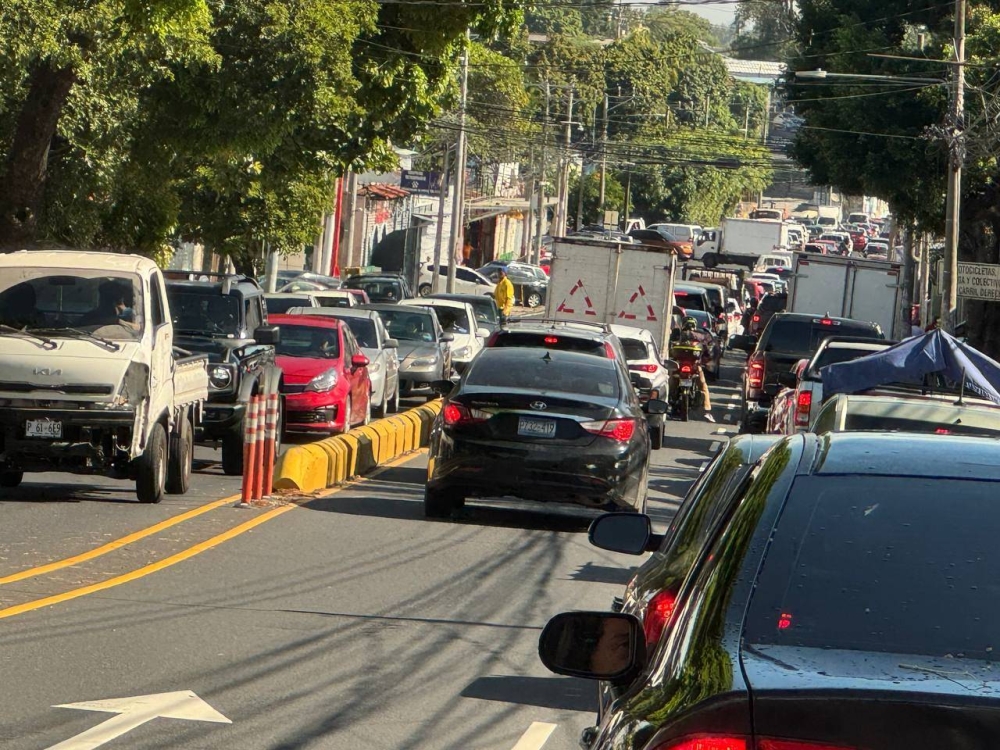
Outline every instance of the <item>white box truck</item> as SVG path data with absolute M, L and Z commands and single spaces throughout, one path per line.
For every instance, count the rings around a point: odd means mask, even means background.
M 753 270 L 759 257 L 777 250 L 787 250 L 790 244 L 789 231 L 790 225 L 780 221 L 730 218 L 725 218 L 720 228 L 706 230 L 695 247 L 694 258 L 702 261 L 707 268 L 728 264 L 741 265 Z
M 833 316 L 873 322 L 879 325 L 887 338 L 895 338 L 901 295 L 901 263 L 837 256 L 828 256 L 811 253 L 796 253 L 790 283 L 786 310 L 790 312 Z
M 576 242 L 571 239 L 561 239 L 554 242 L 547 298 L 546 318 L 560 320 L 574 320 L 604 324 L 619 324 L 650 330 L 661 352 L 667 352 L 672 319 L 674 278 L 677 258 L 668 249 L 653 246 L 594 241 Z

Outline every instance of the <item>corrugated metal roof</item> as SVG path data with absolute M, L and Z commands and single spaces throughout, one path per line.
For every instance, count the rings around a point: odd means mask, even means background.
M 377 199 L 390 200 L 396 200 L 410 196 L 410 191 L 398 186 L 382 183 L 371 183 L 360 187 L 359 192 L 360 194 L 373 197 Z
M 729 73 L 734 77 L 742 80 L 753 79 L 768 81 L 776 81 L 785 73 L 786 67 L 784 63 L 770 61 L 748 60 L 732 58 L 723 56 L 723 60 Z

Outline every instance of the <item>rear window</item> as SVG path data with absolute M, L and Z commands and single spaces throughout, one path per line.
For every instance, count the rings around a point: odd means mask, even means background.
M 550 349 L 581 352 L 606 357 L 605 344 L 599 340 L 568 336 L 555 332 L 501 331 L 494 339 L 491 346 L 496 347 L 542 347 Z
M 772 318 L 770 332 L 764 349 L 785 353 L 807 353 L 815 351 L 826 337 L 833 336 L 852 336 L 877 338 L 880 334 L 873 325 L 853 322 L 834 321 L 829 325 L 815 324 L 808 320 Z
M 818 354 L 810 371 L 810 376 L 818 376 L 820 369 L 829 365 L 855 360 L 861 357 L 876 353 L 876 351 L 867 349 L 843 348 L 834 348 L 828 347 Z
M 768 295 L 761 300 L 760 305 L 760 311 L 765 312 L 774 312 L 783 311 L 787 304 L 787 295 Z
M 571 362 L 547 357 L 540 352 L 534 356 L 527 355 L 515 363 L 511 362 L 509 357 L 497 357 L 479 356 L 467 376 L 466 385 L 505 389 L 510 388 L 551 392 L 556 391 L 605 398 L 618 398 L 619 392 L 617 375 L 614 362 L 609 359 L 595 359 L 583 362 L 576 360 Z
M 276 354 L 284 356 L 337 359 L 340 353 L 338 330 L 334 328 L 291 325 L 282 325 L 280 340 L 275 349 Z
M 637 339 L 622 338 L 621 341 L 628 361 L 646 360 L 651 358 L 647 346 L 645 342 Z
M 705 302 L 705 296 L 701 294 L 687 292 L 679 290 L 675 290 L 674 294 L 676 304 L 687 309 L 694 309 L 703 311 L 706 309 Z
M 295 307 L 310 307 L 311 305 L 308 298 L 267 298 L 265 301 L 267 311 L 269 315 L 282 314 Z
M 748 617 L 746 637 L 749 643 L 926 655 L 996 661 L 1000 653 L 996 628 L 1000 613 L 1000 578 L 996 574 L 996 541 L 1000 518 L 996 482 L 864 476 L 809 476 L 796 479 L 764 563 Z
M 373 349 L 378 348 L 378 341 L 377 334 L 374 322 L 371 319 L 365 318 L 350 317 L 342 319 L 348 326 L 354 335 L 359 345 L 363 348 Z

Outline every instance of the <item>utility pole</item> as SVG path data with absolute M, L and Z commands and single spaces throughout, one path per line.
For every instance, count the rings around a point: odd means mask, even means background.
M 450 249 L 448 261 L 447 291 L 450 295 L 455 292 L 457 257 L 461 257 L 464 244 L 464 203 L 465 195 L 464 188 L 467 159 L 466 150 L 466 120 L 470 32 L 467 27 L 465 45 L 461 61 L 459 129 L 454 175 L 454 187 L 452 225 L 452 245 Z
M 914 254 L 917 239 L 914 225 L 912 220 L 908 220 L 905 230 L 904 239 L 904 251 L 902 275 L 901 313 L 899 324 L 899 332 L 895 337 L 898 341 L 909 337 L 910 333 L 915 284 L 915 271 Z
M 563 155 L 559 185 L 559 194 L 557 210 L 556 231 L 559 236 L 565 236 L 568 228 L 569 192 L 570 150 L 572 134 L 574 91 L 571 86 L 567 93 L 567 108 L 565 126 L 564 146 L 565 150 Z
M 439 193 L 439 201 L 437 221 L 437 233 L 435 239 L 431 288 L 433 294 L 440 292 L 441 269 L 442 261 L 441 255 L 444 236 L 444 229 L 445 205 L 448 193 L 449 164 L 450 148 L 446 148 L 444 156 L 443 171 L 441 177 L 441 183 Z
M 768 87 L 762 127 L 762 144 L 766 147 L 769 135 L 770 115 L 772 100 L 772 88 Z M 758 193 L 757 207 L 760 208 L 763 206 L 763 190 Z
M 348 172 L 346 207 L 344 211 L 343 234 L 343 245 L 345 249 L 345 266 L 353 265 L 354 261 L 355 220 L 357 204 L 357 175 L 353 169 Z
M 536 265 L 540 263 L 544 222 L 547 212 L 545 201 L 546 151 L 548 128 L 550 112 L 550 83 L 546 77 L 545 86 L 545 113 L 542 126 L 542 138 L 540 166 L 538 184 L 538 210 L 536 230 L 534 239 L 535 244 L 532 261 Z
M 603 133 L 601 143 L 601 158 L 600 181 L 598 206 L 599 210 L 599 218 L 602 225 L 604 224 L 604 217 L 606 194 L 607 147 L 609 123 L 609 98 L 607 93 L 605 92 L 603 100 Z
M 950 137 L 949 149 L 950 153 L 946 205 L 946 223 L 944 269 L 942 289 L 942 325 L 947 332 L 952 333 L 957 322 L 957 273 L 963 162 L 964 158 L 964 86 L 966 0 L 955 0 L 955 52 L 956 58 L 952 67 L 952 87 L 948 129 Z

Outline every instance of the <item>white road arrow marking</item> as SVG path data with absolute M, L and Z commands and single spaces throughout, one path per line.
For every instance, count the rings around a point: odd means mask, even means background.
M 540 750 L 545 744 L 557 727 L 556 724 L 541 722 L 533 722 L 520 738 L 512 750 Z
M 231 720 L 217 711 L 191 691 L 172 692 L 58 705 L 53 707 L 112 713 L 117 715 L 86 731 L 49 748 L 49 750 L 92 750 L 156 718 L 163 718 L 231 724 Z

